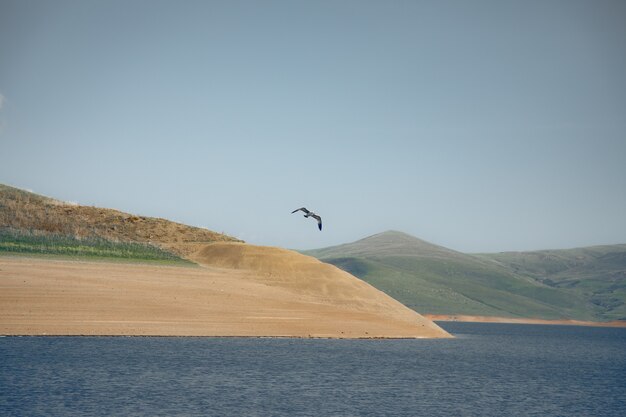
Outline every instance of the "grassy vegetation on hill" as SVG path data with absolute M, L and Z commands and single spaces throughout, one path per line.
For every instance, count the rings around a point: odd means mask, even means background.
M 116 210 L 78 205 L 64 202 L 5 185 L 0 184 L 0 238 L 2 250 L 26 253 L 40 253 L 42 249 L 49 254 L 56 253 L 77 256 L 99 256 L 144 259 L 165 259 L 169 256 L 177 259 L 196 244 L 223 241 L 237 241 L 237 239 L 205 229 L 172 222 L 164 219 L 133 215 Z
M 437 314 L 456 314 L 519 317 L 532 317 L 548 319 L 570 318 L 584 320 L 607 320 L 625 317 L 619 309 L 606 309 L 607 305 L 600 305 L 584 291 L 576 291 L 566 286 L 551 285 L 519 268 L 517 270 L 506 262 L 495 260 L 486 255 L 469 255 L 431 244 L 400 232 L 385 232 L 353 243 L 305 252 L 326 262 L 332 263 L 366 281 L 419 312 Z M 588 272 L 596 273 L 599 267 L 595 264 Z M 611 300 L 618 304 L 618 296 Z M 612 258 L 615 264 L 619 265 L 619 261 Z M 552 265 L 544 265 L 549 268 L 557 268 Z
M 526 252 L 510 252 L 494 254 L 483 254 L 479 256 L 502 265 L 519 274 L 533 278 L 537 281 L 556 289 L 566 290 L 570 293 L 576 294 L 591 304 L 599 317 L 607 319 L 626 319 L 626 245 L 621 244 L 562 250 L 549 250 Z
M 110 258 L 180 264 L 192 264 L 192 263 L 164 250 L 155 246 L 141 243 L 111 241 L 100 238 L 84 238 L 80 239 L 75 237 L 51 234 L 41 234 L 10 229 L 0 229 L 0 253 L 14 253 L 44 255 L 62 255 L 60 256 L 100 259 L 110 259 Z

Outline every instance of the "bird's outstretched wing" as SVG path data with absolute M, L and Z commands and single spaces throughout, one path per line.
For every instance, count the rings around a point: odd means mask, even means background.
M 305 208 L 306 207 L 303 207 L 299 208 L 291 212 L 292 214 L 298 211 L 303 211 L 303 212 L 308 214 L 309 212 L 310 211 Z
M 322 228 L 322 220 L 320 216 L 314 214 L 310 216 L 316 219 L 318 223 L 318 227 L 321 232 Z

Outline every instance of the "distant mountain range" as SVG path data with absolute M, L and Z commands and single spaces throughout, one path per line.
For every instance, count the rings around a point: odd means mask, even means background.
M 593 320 L 597 321 L 626 320 L 626 244 L 563 250 L 550 250 L 527 252 L 511 252 L 491 254 L 465 254 L 427 242 L 401 232 L 389 231 L 347 244 L 302 252 L 339 267 L 369 283 L 422 314 L 449 314 L 559 319 Z

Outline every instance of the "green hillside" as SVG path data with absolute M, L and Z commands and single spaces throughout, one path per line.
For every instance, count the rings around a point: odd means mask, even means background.
M 465 254 L 432 244 L 400 232 L 391 231 L 371 236 L 353 243 L 304 252 L 333 264 L 357 276 L 421 313 L 482 315 L 516 317 L 532 317 L 549 319 L 568 318 L 584 320 L 605 320 L 626 317 L 617 308 L 607 309 L 609 302 L 604 299 L 602 303 L 589 297 L 589 293 L 566 285 L 567 279 L 556 274 L 553 279 L 562 279 L 564 285 L 557 285 L 544 279 L 540 268 L 556 268 L 556 266 L 529 262 L 523 269 L 520 262 L 510 262 L 508 258 Z M 604 279 L 592 274 L 599 269 L 598 264 L 587 263 L 578 267 L 604 284 Z M 601 260 L 607 264 L 620 265 L 619 250 Z M 609 300 L 614 304 L 618 303 L 617 297 Z M 535 271 L 534 275 L 527 271 Z
M 550 250 L 527 252 L 512 252 L 477 255 L 484 259 L 488 259 L 498 263 L 519 274 L 531 277 L 537 281 L 554 288 L 566 290 L 577 294 L 588 302 L 592 304 L 599 318 L 606 319 L 626 319 L 626 245 L 620 244 L 561 250 Z

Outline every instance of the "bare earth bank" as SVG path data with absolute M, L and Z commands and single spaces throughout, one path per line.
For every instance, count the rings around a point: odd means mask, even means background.
M 300 254 L 282 249 L 248 245 L 240 243 L 216 243 L 199 248 L 190 256 L 200 267 L 161 266 L 0 256 L 0 335 L 107 335 L 302 337 L 353 338 L 443 338 L 451 336 L 437 325 L 362 281 L 335 267 Z
M 445 315 L 425 314 L 422 316 L 434 321 L 470 322 L 485 323 L 507 323 L 530 324 L 563 325 L 594 326 L 597 327 L 626 327 L 626 321 L 596 322 L 590 321 L 568 320 L 550 320 L 527 318 L 512 318 L 502 317 L 480 316 L 458 315 Z

